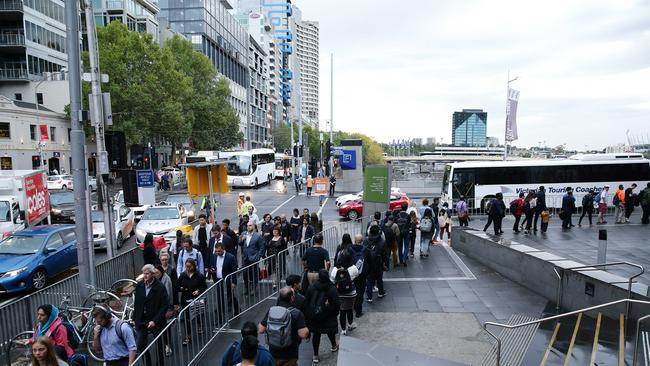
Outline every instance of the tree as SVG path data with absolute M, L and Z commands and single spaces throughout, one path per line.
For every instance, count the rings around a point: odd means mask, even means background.
M 286 124 L 279 124 L 273 131 L 273 136 L 274 146 L 276 151 L 292 150 L 291 127 Z M 294 130 L 294 139 L 297 133 Z
M 338 147 L 343 139 L 358 139 L 362 140 L 363 167 L 376 164 L 385 164 L 385 160 L 383 154 L 384 152 L 380 144 L 367 135 L 359 133 L 350 133 L 339 131 L 335 133 L 334 142 Z

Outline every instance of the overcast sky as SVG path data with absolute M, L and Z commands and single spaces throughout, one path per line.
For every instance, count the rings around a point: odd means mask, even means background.
M 384 0 L 294 0 L 306 20 L 320 21 L 320 121 L 330 119 L 330 53 L 334 52 L 334 129 L 362 132 L 386 143 L 395 138 L 433 137 L 446 143 L 451 142 L 451 120 L 453 112 L 466 108 L 480 108 L 488 112 L 488 136 L 496 136 L 503 143 L 507 71 L 520 79 L 510 85 L 521 91 L 518 118 L 519 140 L 513 144 L 520 146 L 536 146 L 545 140 L 549 147 L 565 143 L 571 149 L 598 148 L 626 141 L 626 130 L 632 136 L 650 143 L 650 2 L 646 0 L 465 0 L 453 1 L 431 0 L 392 1 Z

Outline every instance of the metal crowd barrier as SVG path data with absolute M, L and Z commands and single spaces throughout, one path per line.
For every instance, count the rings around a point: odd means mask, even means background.
M 470 216 L 485 216 L 487 204 L 492 198 L 485 198 L 481 199 L 475 198 L 466 198 L 465 200 L 468 204 Z M 562 197 L 555 196 L 551 197 L 546 196 L 546 205 L 551 215 L 555 215 L 559 214 L 562 204 Z M 615 213 L 616 207 L 612 205 L 611 201 L 613 194 L 610 190 L 608 197 L 608 202 L 606 211 L 606 215 L 611 215 Z M 504 205 L 505 203 L 507 213 L 509 213 L 509 206 L 510 202 L 518 198 L 518 195 L 504 195 L 503 199 Z M 576 212 L 574 215 L 582 213 L 582 208 L 581 197 L 576 200 Z M 598 209 L 597 204 L 594 204 L 593 217 L 594 221 L 598 214 Z M 452 208 L 455 216 L 455 206 L 458 201 L 454 199 L 454 204 Z M 635 210 L 640 209 L 640 207 L 635 207 Z
M 33 329 L 36 323 L 36 311 L 39 306 L 45 304 L 52 304 L 58 307 L 64 295 L 70 297 L 72 304 L 82 304 L 84 299 L 79 295 L 79 275 L 75 274 L 67 278 L 38 291 L 27 295 L 0 308 L 0 349 L 4 350 L 4 348 L 15 335 L 21 332 Z M 143 265 L 142 252 L 137 247 L 99 264 L 95 267 L 97 287 L 106 290 L 117 280 L 125 278 L 135 278 Z
M 172 319 L 165 328 L 148 342 L 148 347 L 140 354 L 132 366 L 145 366 L 148 356 L 153 365 L 190 365 L 199 359 L 216 337 L 230 328 L 230 324 L 249 312 L 262 309 L 259 305 L 274 303 L 278 293 L 278 289 L 283 287 L 287 276 L 293 274 L 303 275 L 302 253 L 311 246 L 311 241 L 307 240 L 290 246 L 274 255 L 266 257 L 255 263 L 249 264 L 213 284 L 203 293 L 181 310 L 176 318 Z M 342 222 L 327 228 L 321 233 L 324 238 L 323 247 L 327 249 L 332 259 L 344 233 L 349 233 L 352 237 L 365 231 L 369 218 L 365 217 L 351 222 Z M 192 342 L 184 346 L 182 342 L 188 335 Z M 166 354 L 167 346 L 171 352 Z

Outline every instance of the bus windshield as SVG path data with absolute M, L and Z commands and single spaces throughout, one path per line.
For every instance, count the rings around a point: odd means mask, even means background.
M 228 175 L 235 176 L 246 176 L 252 174 L 251 157 L 238 155 L 240 156 L 233 156 L 228 159 L 227 170 Z

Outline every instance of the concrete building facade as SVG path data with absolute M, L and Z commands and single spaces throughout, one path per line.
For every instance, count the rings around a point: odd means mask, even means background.
M 301 100 L 300 107 L 303 118 L 309 125 L 317 127 L 319 120 L 319 23 L 315 21 L 301 21 L 296 21 L 297 29 L 297 55 L 300 68 L 299 79 L 300 77 L 300 96 Z

